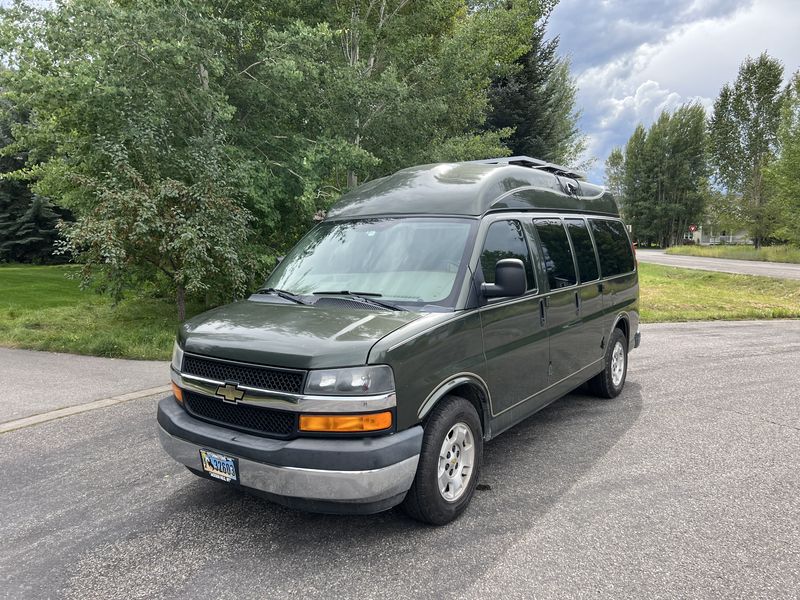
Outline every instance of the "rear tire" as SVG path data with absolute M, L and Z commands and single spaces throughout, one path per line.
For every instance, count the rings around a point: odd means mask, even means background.
M 624 387 L 627 373 L 628 357 L 628 342 L 626 336 L 619 328 L 615 328 L 607 345 L 603 371 L 589 381 L 589 388 L 594 395 L 603 398 L 610 399 L 619 395 Z
M 404 511 L 415 520 L 434 525 L 443 525 L 455 519 L 465 510 L 473 495 L 479 478 L 482 459 L 483 443 L 481 422 L 474 406 L 464 398 L 450 395 L 436 405 L 426 424 L 416 476 L 401 506 Z

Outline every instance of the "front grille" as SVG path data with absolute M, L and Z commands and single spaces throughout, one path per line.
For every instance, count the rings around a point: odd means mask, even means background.
M 297 394 L 302 394 L 305 376 L 304 372 L 290 371 L 267 367 L 253 366 L 224 362 L 186 354 L 183 360 L 182 372 L 186 374 L 223 382 L 234 382 L 246 386 L 275 391 Z
M 297 413 L 264 408 L 242 404 L 230 404 L 218 399 L 190 392 L 184 392 L 185 406 L 190 414 L 203 420 L 230 427 L 259 435 L 287 437 L 296 432 Z

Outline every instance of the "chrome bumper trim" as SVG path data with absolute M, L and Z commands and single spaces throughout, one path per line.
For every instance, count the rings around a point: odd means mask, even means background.
M 390 409 L 396 406 L 396 394 L 392 392 L 368 396 L 338 396 L 296 395 L 239 385 L 237 387 L 245 393 L 238 403 L 289 411 L 300 412 L 338 413 L 373 412 Z M 217 398 L 216 391 L 220 386 L 224 386 L 226 382 L 217 381 L 180 373 L 171 367 L 171 379 L 179 388 Z
M 412 484 L 420 455 L 415 455 L 399 462 L 380 469 L 353 471 L 323 470 L 278 466 L 252 461 L 238 456 L 240 482 L 242 486 L 281 496 L 335 502 L 363 503 L 374 502 L 394 497 L 407 491 Z M 159 437 L 164 450 L 176 461 L 196 470 L 202 470 L 200 455 L 201 446 L 173 436 L 159 426 Z M 214 451 L 214 448 L 202 446 L 206 449 Z M 221 452 L 227 456 L 231 453 Z

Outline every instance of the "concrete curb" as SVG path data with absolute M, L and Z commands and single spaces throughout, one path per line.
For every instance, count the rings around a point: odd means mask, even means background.
M 111 406 L 124 402 L 162 393 L 168 393 L 171 389 L 170 384 L 146 389 L 105 399 L 101 399 L 78 405 L 63 408 L 15 420 L 0 423 L 0 434 L 32 426 L 81 413 Z

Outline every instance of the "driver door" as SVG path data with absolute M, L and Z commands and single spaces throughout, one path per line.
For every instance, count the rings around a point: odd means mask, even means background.
M 492 412 L 495 417 L 524 401 L 547 386 L 547 372 L 549 361 L 549 349 L 547 329 L 541 317 L 540 300 L 530 250 L 520 221 L 516 219 L 500 219 L 490 224 L 485 236 L 479 265 L 483 281 L 494 284 L 494 268 L 498 260 L 509 258 L 520 259 L 524 263 L 527 277 L 527 292 L 519 297 L 489 299 L 480 309 L 486 365 L 487 382 L 491 395 Z

